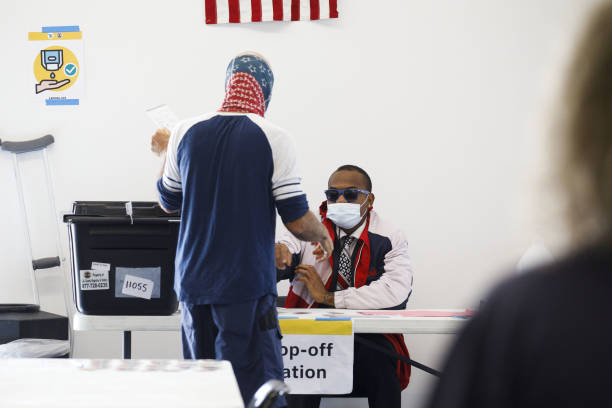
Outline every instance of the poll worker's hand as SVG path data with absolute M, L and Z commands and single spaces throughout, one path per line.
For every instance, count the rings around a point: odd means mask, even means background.
M 281 243 L 277 243 L 275 246 L 275 255 L 276 269 L 283 270 L 291 266 L 292 260 L 292 255 L 287 246 Z
M 324 303 L 333 306 L 333 294 L 328 293 L 319 275 L 313 266 L 304 264 L 299 264 L 295 270 L 296 276 L 295 280 L 299 281 L 304 283 L 310 294 L 317 303 Z M 331 297 L 331 304 L 330 302 Z
M 159 128 L 151 138 L 151 151 L 159 156 L 166 152 L 170 136 L 170 131 L 166 128 Z
M 330 257 L 333 251 L 333 243 L 326 230 L 325 232 L 325 238 L 319 242 L 312 244 L 317 246 L 313 251 L 313 253 L 317 261 L 325 260 Z

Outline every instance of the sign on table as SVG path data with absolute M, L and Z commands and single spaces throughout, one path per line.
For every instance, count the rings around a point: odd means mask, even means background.
M 279 321 L 283 336 L 282 343 L 282 350 L 284 366 L 284 380 L 294 394 L 346 394 L 352 392 L 352 385 L 354 341 L 352 320 L 335 321 L 308 319 L 281 319 Z

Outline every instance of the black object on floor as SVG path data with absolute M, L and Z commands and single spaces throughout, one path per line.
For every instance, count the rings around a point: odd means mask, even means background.
M 68 319 L 67 317 L 41 311 L 27 313 L 11 312 L 0 313 L 0 344 L 4 344 L 16 340 L 24 338 L 53 339 L 60 340 L 68 340 Z
M 16 312 L 21 313 L 26 313 L 37 312 L 40 310 L 40 306 L 36 304 L 0 304 L 0 313 Z

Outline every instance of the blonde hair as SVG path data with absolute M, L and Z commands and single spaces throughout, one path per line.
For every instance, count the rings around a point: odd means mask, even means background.
M 569 69 L 563 97 L 565 111 L 561 123 L 561 160 L 559 160 L 561 179 L 568 201 L 568 220 L 574 242 L 583 242 L 605 234 L 609 237 L 612 230 L 612 1 L 607 1 L 595 10 L 579 42 Z

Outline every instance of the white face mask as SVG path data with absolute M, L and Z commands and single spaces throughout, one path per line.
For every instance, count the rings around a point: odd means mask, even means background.
M 339 227 L 345 229 L 350 229 L 356 226 L 362 220 L 361 211 L 362 204 L 350 203 L 332 203 L 328 204 L 327 217 Z M 363 203 L 367 205 L 367 200 Z

